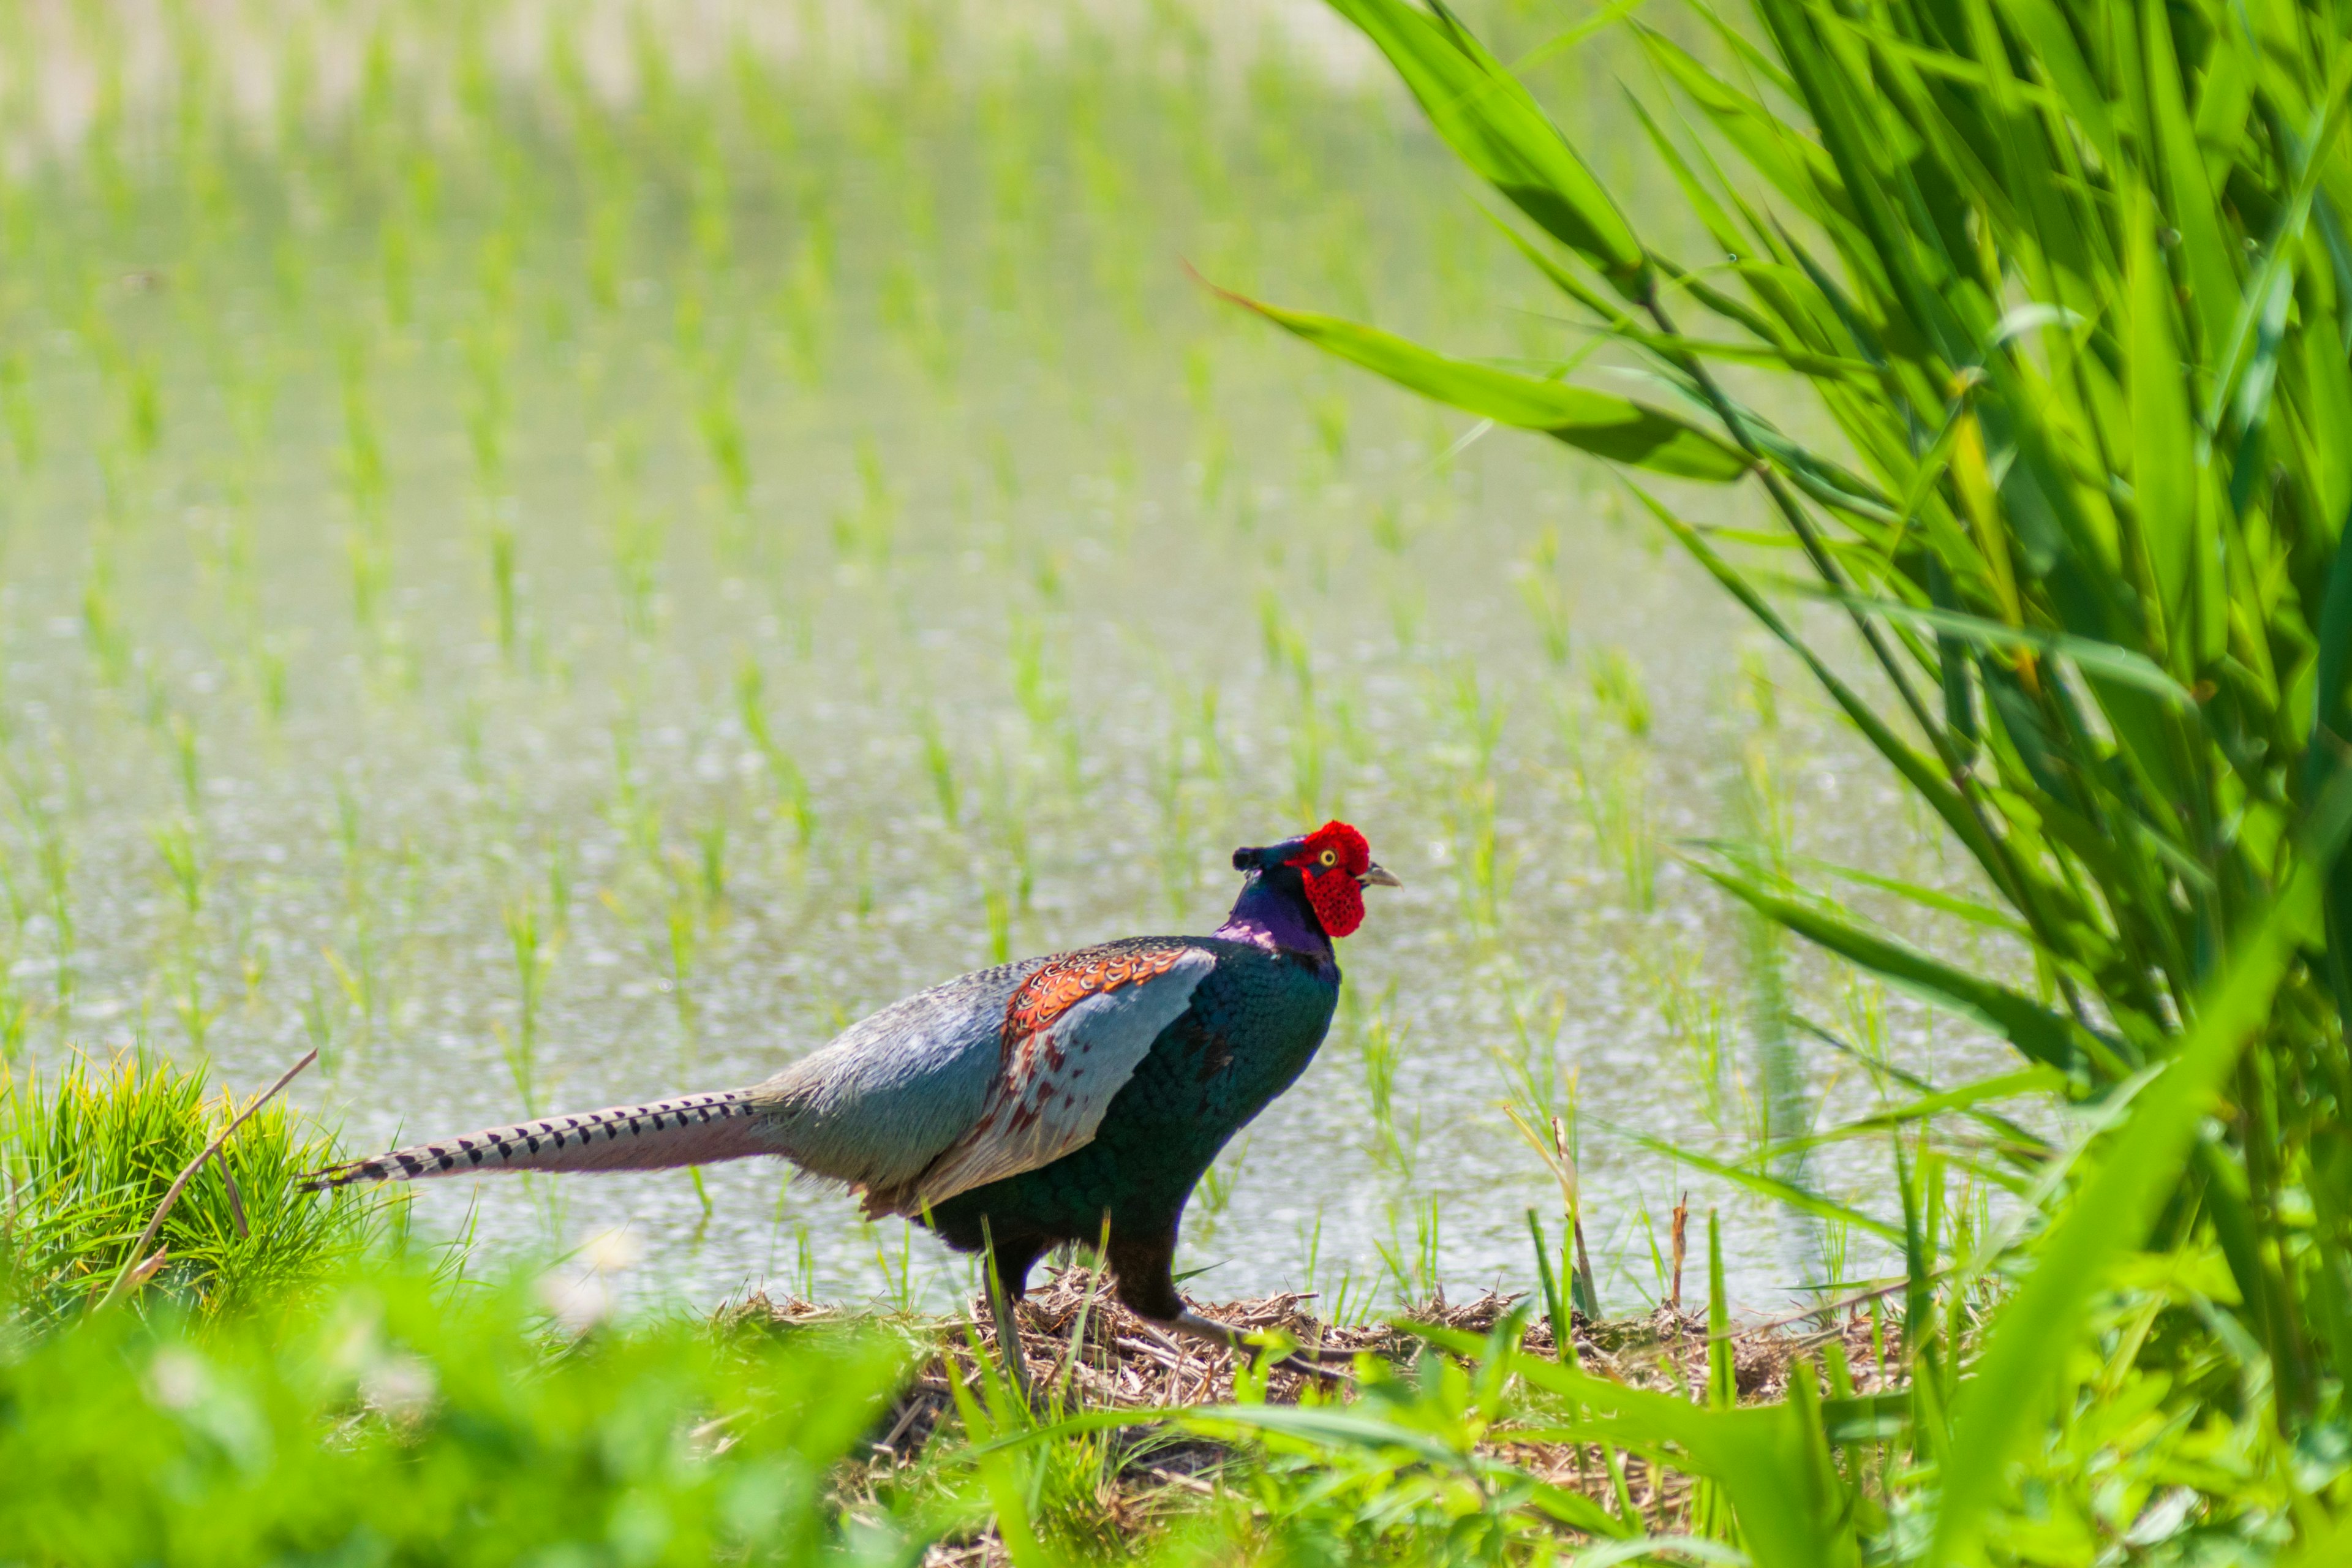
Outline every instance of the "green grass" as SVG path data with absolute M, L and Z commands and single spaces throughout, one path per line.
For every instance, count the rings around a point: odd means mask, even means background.
M 68 1321 L 98 1301 L 135 1260 L 130 1255 L 173 1181 L 243 1107 L 208 1094 L 205 1076 L 149 1056 L 127 1056 L 110 1064 L 79 1062 L 47 1075 L 26 1072 L 0 1079 L 0 1261 L 16 1316 L 36 1323 Z M 152 1243 L 163 1258 L 148 1289 L 194 1317 L 210 1317 L 302 1298 L 382 1238 L 382 1200 L 373 1194 L 301 1194 L 297 1179 L 333 1157 L 333 1142 L 310 1128 L 281 1100 L 251 1113 L 182 1191 Z
M 908 1349 L 883 1336 L 835 1333 L 819 1345 L 668 1324 L 551 1345 L 527 1285 L 451 1293 L 429 1279 L 390 1267 L 344 1278 L 306 1310 L 226 1318 L 201 1331 L 170 1309 L 147 1319 L 119 1311 L 0 1360 L 0 1532 L 15 1562 L 89 1565 L 205 1559 L 271 1563 L 358 1556 L 383 1563 L 898 1562 L 903 1524 L 851 1516 L 821 1500 L 899 1382 Z

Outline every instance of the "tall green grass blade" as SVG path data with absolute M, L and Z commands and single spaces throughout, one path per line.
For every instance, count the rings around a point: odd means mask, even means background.
M 1906 992 L 1959 1012 L 1996 1031 L 2029 1058 L 2071 1078 L 2081 1077 L 2094 1059 L 2112 1068 L 2112 1050 L 2073 1021 L 2015 992 L 1935 959 L 1899 941 L 1867 931 L 1848 918 L 1806 900 L 1790 897 L 1738 870 L 1701 864 L 1696 868 L 1720 887 L 1772 921 L 1879 976 Z
M 1821 596 L 1865 612 L 1915 624 L 1989 649 L 2029 649 L 2070 660 L 2087 674 L 2143 691 L 2183 710 L 2195 712 L 2197 704 L 2191 693 L 2154 661 L 2126 647 L 2085 637 L 2015 626 L 1960 612 L 1853 595 L 1823 593 Z
M 2227 342 L 2239 293 L 2237 274 L 2202 153 L 2182 94 L 2182 73 L 2174 50 L 2171 23 L 2162 8 L 2142 7 L 2142 58 L 2147 82 L 2147 103 L 2157 133 L 2168 190 L 2167 217 L 2180 237 L 2192 309 L 2199 314 L 2206 374 L 2220 374 L 2227 368 L 2218 359 Z
M 1334 9 L 1360 28 L 1389 58 L 1439 133 L 1466 164 L 1549 233 L 1605 275 L 1626 299 L 1638 301 L 1646 296 L 1652 282 L 1646 254 L 1615 204 L 1526 89 L 1444 9 L 1425 13 L 1401 0 L 1329 0 Z
M 1385 331 L 1318 313 L 1286 310 L 1219 289 L 1217 292 L 1327 352 L 1355 363 L 1423 395 L 1509 426 L 1546 434 L 1568 445 L 1616 462 L 1678 477 L 1725 482 L 1739 478 L 1751 465 L 1738 450 L 1679 417 L 1633 401 L 1554 381 L 1538 379 L 1441 355 Z
M 1662 1137 L 1624 1127 L 1612 1127 L 1612 1132 L 1654 1153 L 1734 1184 L 1798 1211 L 1882 1237 L 1890 1241 L 1900 1240 L 1900 1231 L 1872 1215 L 1814 1193 L 1798 1184 L 1721 1160 Z
M 2134 412 L 2132 423 L 2135 499 L 2143 546 L 2149 555 L 2159 611 L 2170 620 L 2179 637 L 2196 545 L 2196 431 L 2190 422 L 2184 379 L 2185 361 L 2175 334 L 2170 279 L 2155 251 L 2154 214 L 2143 199 L 2128 206 L 2126 227 L 2129 321 L 2128 388 Z

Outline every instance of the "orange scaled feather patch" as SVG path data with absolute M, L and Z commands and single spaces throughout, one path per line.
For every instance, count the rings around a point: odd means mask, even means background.
M 1087 997 L 1159 977 L 1168 972 L 1189 951 L 1180 945 L 1110 955 L 1078 953 L 1053 961 L 1030 975 L 1014 994 L 1008 1005 L 1003 1035 L 1010 1067 L 1024 1066 L 1036 1038 L 1065 1013 Z

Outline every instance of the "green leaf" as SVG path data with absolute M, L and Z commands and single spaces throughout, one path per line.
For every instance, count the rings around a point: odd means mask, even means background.
M 1873 932 L 1822 907 L 1776 892 L 1758 880 L 1733 870 L 1699 864 L 1702 873 L 1772 921 L 1873 973 L 1906 992 L 1962 1013 L 2000 1034 L 2027 1057 L 2074 1077 L 2084 1071 L 2085 1030 L 2032 999 L 1945 963 L 1892 938 Z
M 1865 1131 L 1881 1131 L 1910 1121 L 1925 1120 L 1951 1111 L 1970 1110 L 1984 1102 L 2032 1094 L 2062 1094 L 2067 1087 L 2064 1078 L 2047 1067 L 2036 1066 L 1933 1093 L 1845 1124 L 1822 1135 L 1820 1142 L 1836 1141 Z
M 2031 930 L 2010 912 L 1972 899 L 1897 879 L 1810 857 L 1792 857 L 1792 863 L 1835 878 L 1885 891 L 1926 908 L 2031 942 L 2034 940 Z
M 1604 1121 L 1608 1131 L 1659 1155 L 1741 1186 L 1768 1198 L 1835 1224 L 1848 1225 L 1896 1243 L 1903 1239 L 1900 1228 L 1789 1182 L 1709 1156 L 1663 1138 Z
M 1990 647 L 2028 648 L 2069 659 L 2085 673 L 2147 691 L 2190 713 L 2198 708 L 2193 695 L 2154 662 L 2131 648 L 2096 639 L 2011 626 L 1966 613 L 1811 588 L 1811 594 L 1858 609 L 1906 621 Z
M 1900 521 L 1890 498 L 1882 495 L 1868 480 L 1785 437 L 1773 424 L 1727 394 L 1722 394 L 1725 405 L 1733 411 L 1749 441 L 1817 501 L 1871 521 L 1892 524 Z M 1627 366 L 1617 371 L 1622 377 L 1658 388 L 1664 395 L 1687 403 L 1694 410 L 1713 415 L 1714 405 L 1677 374 L 1672 376 Z M 1617 334 L 1642 342 L 1633 334 Z M 1654 348 L 1655 340 L 1643 345 Z
M 1645 253 L 1626 220 L 1580 156 L 1524 87 L 1448 14 L 1423 12 L 1400 0 L 1328 0 L 1333 8 L 1360 28 L 1390 59 L 1440 134 L 1465 163 L 1545 230 L 1602 272 L 1627 299 L 1639 301 L 1649 294 L 1653 278 Z
M 1797 1016 L 1797 1027 L 1852 1060 L 1876 1079 L 1895 1081 L 1922 1097 L 1937 1092 L 1930 1080 L 1860 1050 L 1804 1016 Z M 2038 1163 L 2049 1150 L 2047 1140 L 1983 1105 L 1963 1105 L 1958 1112 L 1999 1134 L 2011 1152 L 2032 1157 Z
M 1218 288 L 1222 297 L 1247 308 L 1324 351 L 1373 371 L 1414 392 L 1508 426 L 1545 433 L 1574 447 L 1624 464 L 1679 477 L 1727 483 L 1748 471 L 1750 460 L 1727 443 L 1673 415 L 1609 394 L 1451 358 L 1377 329 L 1319 313 L 1285 310 Z
M 1561 291 L 1603 318 L 1609 337 L 1649 350 L 1671 363 L 1691 356 L 1791 371 L 1823 379 L 1843 378 L 1868 389 L 1876 386 L 1876 372 L 1866 362 L 1787 346 L 1774 337 L 1762 343 L 1730 342 L 1656 332 L 1649 330 L 1533 245 L 1498 217 L 1495 222 L 1517 250 Z M 1853 489 L 1863 489 L 1863 480 L 1846 476 Z
M 2177 633 L 2186 604 L 2195 541 L 2197 429 L 2192 423 L 2184 376 L 2185 359 L 2175 333 L 2171 280 L 2155 249 L 2156 214 L 2143 195 L 2126 205 L 2126 279 L 2129 314 L 2128 368 L 2134 469 L 2132 475 L 2139 524 L 2163 613 Z
M 1821 144 L 1784 122 L 1758 100 L 1732 87 L 1662 33 L 1636 22 L 1633 27 L 1656 66 L 1704 111 L 1732 145 L 1787 198 L 1816 220 L 1826 221 L 1834 216 L 1852 222 L 1852 209 L 1836 167 Z
M 2029 43 L 2035 64 L 2107 165 L 2115 166 L 2119 161 L 2119 147 L 2106 97 L 2078 46 L 2073 30 L 2056 0 L 1998 0 L 2005 17 Z
M 1332 1450 L 1352 1450 L 1374 1458 L 1402 1454 L 1438 1468 L 1504 1479 L 1532 1489 L 1539 1505 L 1557 1519 L 1588 1533 L 1612 1538 L 1625 1535 L 1625 1526 L 1585 1496 L 1540 1480 L 1514 1467 L 1455 1448 L 1437 1435 L 1381 1419 L 1360 1409 L 1319 1405 L 1230 1405 L 1182 1412 L 1183 1425 L 1206 1435 L 1227 1438 L 1236 1430 L 1256 1431 Z
M 1858 1561 L 1848 1500 L 1807 1460 L 1813 1438 L 1790 1404 L 1723 1411 L 1703 1410 L 1675 1395 L 1624 1386 L 1561 1363 L 1518 1356 L 1512 1369 L 1529 1383 L 1574 1402 L 1593 1414 L 1545 1431 L 1519 1434 L 1529 1441 L 1604 1440 L 1654 1453 L 1668 1445 L 1680 1449 L 1680 1464 L 1717 1482 L 1732 1503 L 1747 1548 L 1759 1568 L 1843 1568 Z M 1836 1415 L 1843 1423 L 1855 1415 L 1841 1404 Z
M 2339 542 L 2332 561 L 2319 617 L 2314 685 L 2311 742 L 2305 757 L 2303 785 L 2305 800 L 2317 799 L 2332 777 L 2341 777 L 2347 738 L 2352 732 L 2352 551 Z M 2325 899 L 2327 967 L 2340 1009 L 2352 1009 L 2352 857 L 2340 857 L 2330 865 Z
M 2241 290 L 2213 189 L 2182 95 L 2179 68 L 2173 49 L 2170 16 L 2163 5 L 2142 6 L 2148 106 L 2160 142 L 2168 198 L 2167 218 L 2179 235 L 2191 300 L 2200 315 L 2207 369 L 2218 373 Z

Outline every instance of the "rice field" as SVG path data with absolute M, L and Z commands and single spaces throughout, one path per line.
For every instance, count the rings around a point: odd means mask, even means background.
M 1234 1144 L 1192 1201 L 1181 1265 L 1218 1298 L 1309 1289 L 1342 1321 L 1437 1287 L 1530 1286 L 1529 1209 L 1559 1240 L 1564 1173 L 1575 1183 L 1604 1306 L 1625 1312 L 1668 1290 L 1671 1211 L 1723 1205 L 1731 1295 L 1747 1308 L 1886 1270 L 1880 1253 L 1739 1196 L 1659 1143 L 1727 1160 L 1889 1088 L 1884 1063 L 1939 1082 L 2001 1059 L 1975 1035 L 1767 935 L 1675 858 L 1688 837 L 1750 837 L 1772 855 L 1960 887 L 1962 858 L 1595 466 L 1388 392 L 1219 302 L 1187 274 L 1381 321 L 1461 353 L 1554 365 L 1585 352 L 1367 50 L 1307 5 L 988 9 L 913 2 L 779 12 L 388 1 L 361 7 L 9 6 L 0 41 L 0 1051 L 16 1079 L 136 1047 L 197 1061 L 243 1093 L 318 1047 L 289 1098 L 356 1152 L 538 1113 L 751 1082 L 901 994 L 986 963 L 1144 930 L 1208 930 L 1232 896 L 1228 851 L 1345 816 L 1405 881 L 1347 946 L 1348 1002 L 1316 1068 Z M 969 1288 L 962 1260 L 765 1163 L 650 1175 L 422 1188 L 411 1223 L 511 1258 L 629 1226 L 635 1290 L 709 1305 L 736 1291 L 936 1306 Z M 1532 69 L 1590 149 L 1638 164 L 1611 121 L 1610 57 L 1563 51 Z M 1882 1152 L 1786 1173 L 1881 1210 Z M 2000 933 L 1954 920 L 1932 939 L 1974 968 L 2005 963 Z M 1692 493 L 1690 515 L 1739 528 L 1720 492 Z M 1476 20 L 1532 42 L 1536 22 L 1508 6 Z M 1982 1196 L 1954 1185 L 1948 1224 L 1980 1224 Z

